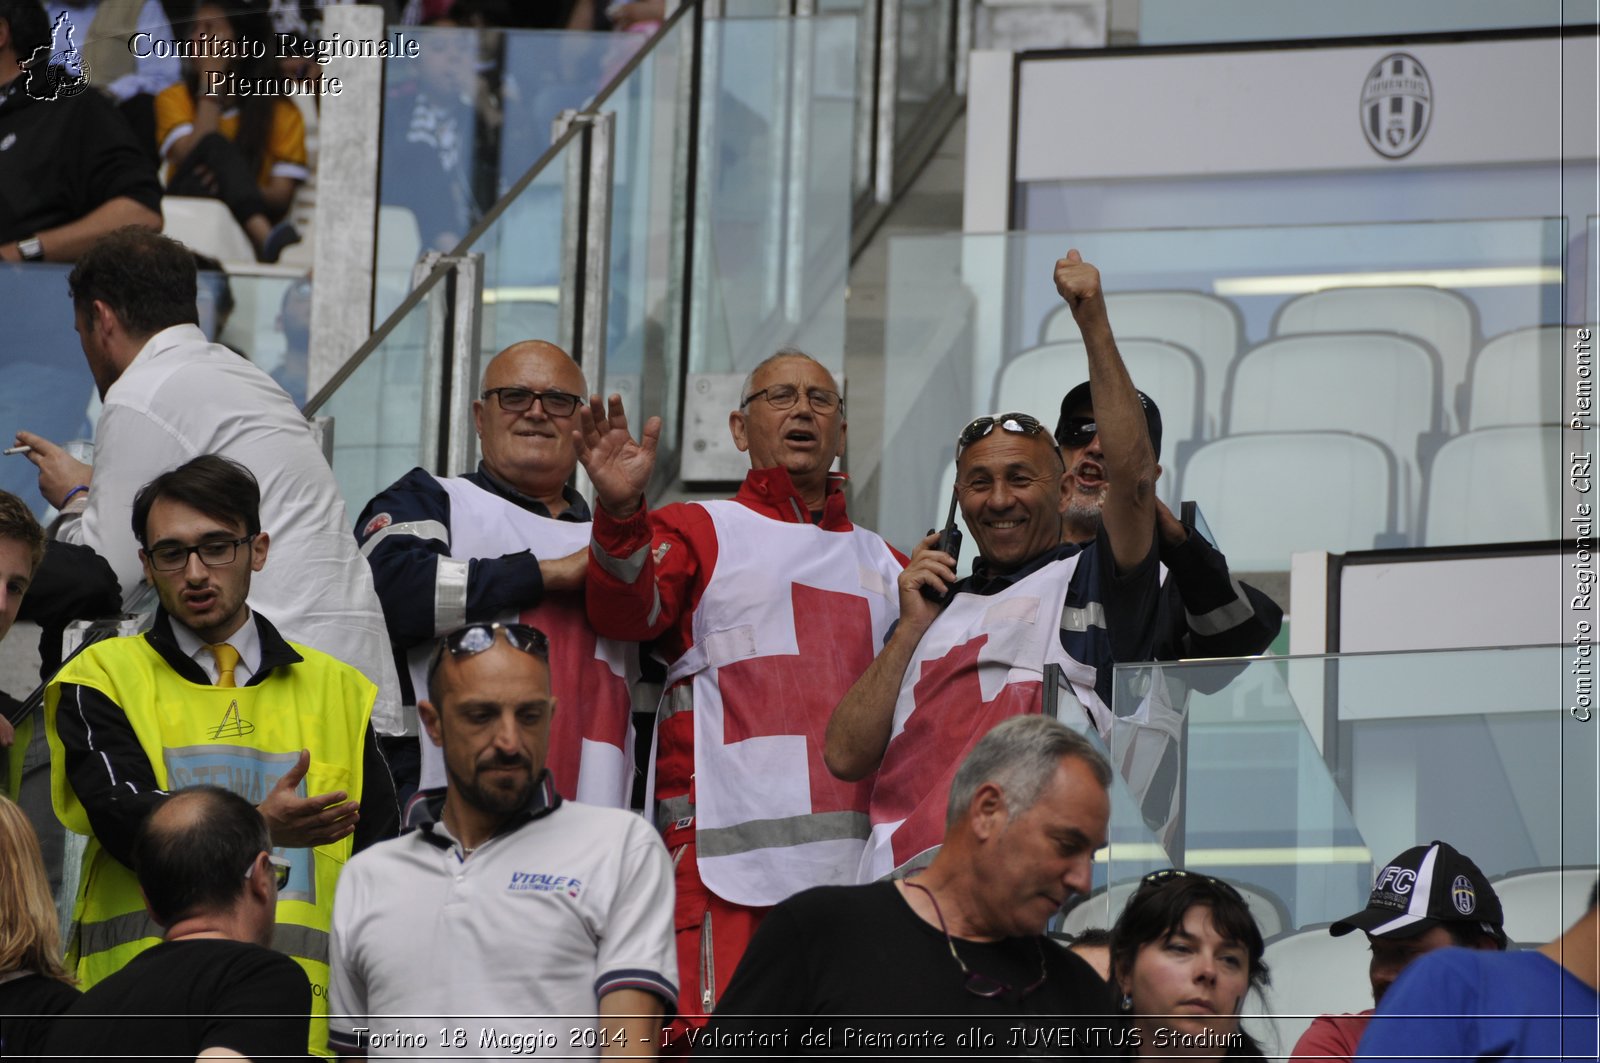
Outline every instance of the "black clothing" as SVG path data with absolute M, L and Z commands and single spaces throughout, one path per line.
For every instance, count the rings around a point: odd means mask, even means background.
M 164 798 L 146 753 L 122 709 L 98 690 L 77 684 L 62 684 L 55 726 L 64 746 L 68 778 L 87 814 L 97 840 L 115 859 L 131 867 L 131 851 L 136 831 L 145 818 Z M 355 852 L 398 833 L 399 813 L 392 779 L 369 722 L 363 747 L 363 782 L 359 819 L 354 836 Z M 142 635 L 174 671 L 191 682 L 209 686 L 210 680 L 203 669 L 179 648 L 172 633 L 172 622 L 164 610 L 158 610 L 152 629 Z M 245 685 L 250 687 L 264 680 L 274 667 L 289 667 L 303 659 L 261 614 L 253 612 L 262 650 L 261 665 Z M 115 776 L 108 771 L 107 762 L 115 766 Z
M 1282 626 L 1283 610 L 1261 591 L 1232 577 L 1223 554 L 1192 528 L 1186 541 L 1173 547 L 1161 540 L 1158 557 L 1169 573 L 1162 584 L 1153 657 L 1156 661 L 1250 656 L 1267 651 Z M 1209 694 L 1225 684 L 1219 683 L 1194 686 Z
M 991 999 L 969 992 L 945 934 L 916 915 L 891 882 L 861 886 L 812 888 L 778 905 L 762 922 L 705 1030 L 695 1037 L 694 1054 L 756 1058 L 813 1054 L 870 1056 L 878 1058 L 1055 1055 L 1096 1057 L 1111 1054 L 1117 1022 L 1109 988 L 1085 961 L 1043 936 L 984 943 L 957 939 L 954 946 L 969 970 L 1014 988 Z M 1040 980 L 1041 963 L 1049 975 L 1043 986 L 1023 996 L 1020 991 Z
M 247 160 L 237 144 L 220 133 L 214 132 L 201 137 L 194 145 L 168 181 L 167 194 L 217 199 L 224 203 L 241 227 L 253 216 L 271 217 L 256 178 L 256 166 Z M 211 176 L 210 182 L 198 176 L 199 167 L 207 169 Z
M 79 220 L 115 197 L 128 197 L 156 212 L 160 209 L 161 191 L 155 169 L 135 139 L 132 130 L 110 102 L 98 92 L 86 91 L 52 100 L 37 99 L 28 92 L 26 72 L 0 88 L 0 200 L 0 243 L 8 243 Z
M 53 1017 L 67 1010 L 81 995 L 77 989 L 56 979 L 36 974 L 27 975 L 0 983 L 0 1057 L 11 1063 L 29 1063 L 42 1053 L 46 1039 L 53 1025 Z
M 76 620 L 93 620 L 115 616 L 121 612 L 121 593 L 117 578 L 109 563 L 88 546 L 50 539 L 16 618 L 40 625 L 41 680 L 47 680 L 62 664 L 62 635 L 67 624 Z
M 107 1058 L 108 1051 L 120 1051 L 125 1058 L 163 1058 L 192 1060 L 207 1047 L 229 1048 L 254 1060 L 306 1058 L 312 997 L 310 985 L 303 970 L 289 957 L 258 945 L 225 939 L 194 939 L 161 943 L 137 956 L 127 966 L 90 989 L 57 1021 L 46 1042 L 47 1052 L 66 1059 Z

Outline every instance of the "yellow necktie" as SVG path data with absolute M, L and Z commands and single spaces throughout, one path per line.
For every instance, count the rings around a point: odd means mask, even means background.
M 235 679 L 235 668 L 241 658 L 238 651 L 229 644 L 223 643 L 206 646 L 216 660 L 218 671 L 218 676 L 215 686 L 226 688 L 233 688 L 237 686 Z

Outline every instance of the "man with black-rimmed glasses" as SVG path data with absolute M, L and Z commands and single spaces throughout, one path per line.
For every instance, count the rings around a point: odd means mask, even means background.
M 939 845 L 945 797 L 959 762 L 992 725 L 1014 715 L 1052 711 L 1068 722 L 1109 734 L 1112 665 L 1147 659 L 1157 599 L 1155 463 L 1142 407 L 1112 335 L 1097 270 L 1073 250 L 1056 264 L 1054 281 L 1084 337 L 1108 476 L 1101 529 L 1088 545 L 1062 542 L 1069 481 L 1055 441 L 1040 420 L 1020 411 L 977 418 L 962 431 L 956 450 L 956 495 L 979 555 L 971 576 L 957 582 L 954 557 L 937 549 L 931 535 L 898 581 L 900 621 L 882 651 L 838 705 L 828 725 L 827 763 L 842 780 L 876 776 L 871 803 L 872 831 L 859 873 L 861 882 L 925 864 Z
M 356 538 L 371 567 L 409 706 L 423 693 L 423 674 L 435 637 L 468 622 L 522 620 L 549 632 L 556 644 L 552 683 L 570 709 L 555 725 L 549 763 L 557 789 L 566 797 L 611 807 L 628 807 L 633 787 L 632 683 L 639 677 L 637 645 L 598 638 L 585 618 L 582 591 L 591 521 L 588 503 L 570 484 L 577 462 L 571 433 L 587 389 L 582 369 L 558 346 L 530 339 L 508 347 L 489 361 L 473 411 L 483 456 L 476 471 L 444 479 L 417 467 L 368 503 L 356 524 Z M 438 789 L 446 783 L 438 749 L 422 735 L 420 744 L 389 750 L 404 797 L 407 788 Z
M 134 496 L 132 519 L 146 576 L 162 603 L 147 634 L 99 641 L 68 661 L 47 688 L 45 705 L 55 811 L 68 829 L 89 836 L 68 956 L 85 987 L 105 979 L 159 940 L 162 932 L 147 916 L 133 872 L 135 837 L 146 819 L 171 793 L 199 785 L 220 785 L 256 805 L 268 825 L 273 846 L 292 869 L 277 906 L 278 946 L 298 961 L 316 988 L 317 1015 L 326 1016 L 327 936 L 336 879 L 352 851 L 396 833 L 399 809 L 369 721 L 378 691 L 357 669 L 312 648 L 290 642 L 246 602 L 253 574 L 267 565 L 273 538 L 260 522 L 260 489 L 248 469 L 219 455 L 202 455 L 150 481 Z M 325 1020 L 312 1024 L 312 1049 L 325 1041 Z

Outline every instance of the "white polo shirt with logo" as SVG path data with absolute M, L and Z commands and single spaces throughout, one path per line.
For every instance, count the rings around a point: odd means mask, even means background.
M 335 1047 L 364 1047 L 371 1057 L 594 1057 L 602 1046 L 595 1018 L 601 997 L 620 989 L 643 989 L 664 999 L 669 1015 L 677 997 L 671 861 L 658 834 L 636 813 L 560 801 L 466 854 L 440 821 L 370 848 L 354 858 L 342 873 L 334 905 L 330 965 L 330 1040 Z M 629 1054 L 654 1052 L 659 1046 L 628 1046 Z

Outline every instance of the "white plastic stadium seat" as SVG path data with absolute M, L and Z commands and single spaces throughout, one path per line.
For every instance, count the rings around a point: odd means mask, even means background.
M 1243 329 L 1237 308 L 1226 299 L 1200 291 L 1167 290 L 1110 292 L 1105 295 L 1108 313 L 1119 342 L 1134 339 L 1156 339 L 1182 346 L 1194 353 L 1201 365 L 1204 393 L 1202 400 L 1202 438 L 1213 438 L 1219 429 L 1228 370 L 1238 354 Z M 1051 312 L 1042 323 L 1039 343 L 1079 339 L 1079 333 L 1068 306 L 1062 305 Z
M 1541 944 L 1559 937 L 1586 909 L 1590 892 L 1596 883 L 1597 869 L 1593 867 L 1555 867 L 1514 871 L 1492 882 L 1505 916 L 1505 930 L 1512 941 L 1525 945 Z
M 1558 423 L 1562 418 L 1563 329 L 1559 326 L 1522 328 L 1496 337 L 1482 347 L 1473 362 L 1469 392 L 1467 426 L 1473 430 L 1499 426 Z
M 1189 456 L 1183 471 L 1180 497 L 1203 499 L 1208 522 L 1226 551 L 1231 569 L 1237 572 L 1288 571 L 1291 552 L 1309 550 L 1347 551 L 1372 548 L 1394 528 L 1394 457 L 1382 443 L 1366 437 L 1342 432 L 1289 432 L 1234 436 L 1206 443 Z
M 254 263 L 257 258 L 249 238 L 235 220 L 225 204 L 216 199 L 165 195 L 162 199 L 163 233 L 193 250 L 227 263 Z
M 1533 425 L 1490 428 L 1471 432 L 1447 441 L 1435 456 L 1428 479 L 1423 545 L 1449 545 L 1473 543 L 1539 541 L 1558 538 L 1563 534 L 1561 496 L 1569 472 L 1563 465 L 1560 425 Z M 1492 485 L 1492 501 L 1484 493 Z
M 1201 405 L 1204 383 L 1199 361 L 1192 352 L 1175 344 L 1154 340 L 1119 340 L 1117 345 L 1135 385 L 1153 398 L 1161 411 L 1163 426 L 1162 453 L 1159 460 L 1169 468 L 1158 483 L 1158 494 L 1169 506 L 1175 504 L 1175 483 L 1171 471 L 1180 445 L 1201 435 Z M 992 412 L 1022 411 L 1038 417 L 1052 432 L 1059 417 L 1061 400 L 1071 388 L 1088 378 L 1087 355 L 1082 341 L 1057 341 L 1026 350 L 1005 364 L 999 372 Z
M 1329 935 L 1327 923 L 1300 928 L 1268 942 L 1263 958 L 1271 973 L 1272 984 L 1265 1001 L 1270 1020 L 1251 1020 L 1250 1027 L 1258 1033 L 1268 1028 L 1277 1042 L 1277 1050 L 1287 1055 L 1316 1015 L 1325 1013 L 1356 1012 L 1372 1006 L 1369 972 L 1370 956 L 1363 933 L 1356 932 L 1337 938 Z M 1253 997 L 1246 1007 L 1247 1014 L 1255 1009 Z
M 1330 288 L 1298 296 L 1280 307 L 1272 329 L 1274 337 L 1315 332 L 1370 331 L 1392 332 L 1418 338 L 1429 344 L 1439 356 L 1445 427 L 1454 431 L 1459 421 L 1459 390 L 1465 382 L 1476 343 L 1477 319 L 1474 304 L 1456 291 L 1424 286 Z
M 1313 333 L 1272 339 L 1254 347 L 1237 362 L 1230 385 L 1226 424 L 1227 433 L 1307 431 L 1344 431 L 1368 436 L 1382 442 L 1398 461 L 1396 522 L 1399 530 L 1411 532 L 1420 497 L 1419 439 L 1439 430 L 1440 412 L 1437 357 L 1428 347 L 1413 339 L 1390 333 Z

